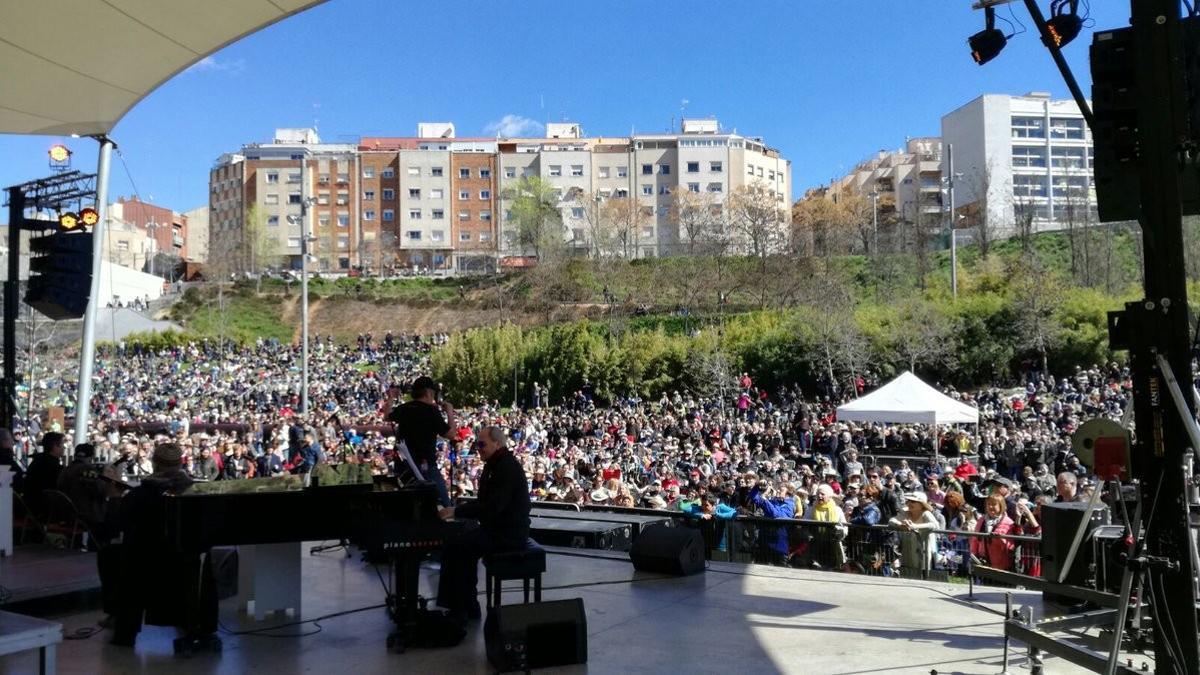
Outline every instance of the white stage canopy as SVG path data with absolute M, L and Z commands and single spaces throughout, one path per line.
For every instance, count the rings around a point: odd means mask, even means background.
M 965 424 L 978 424 L 978 413 L 977 409 L 942 394 L 909 371 L 905 371 L 891 382 L 864 396 L 837 408 L 837 421 L 880 422 L 884 423 Z
M 129 109 L 175 74 L 242 37 L 320 3 L 325 0 L 44 0 L 40 2 L 13 0 L 4 4 L 0 33 L 0 133 L 47 135 L 107 135 Z

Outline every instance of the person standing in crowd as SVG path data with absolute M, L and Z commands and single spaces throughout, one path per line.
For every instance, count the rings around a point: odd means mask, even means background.
M 988 496 L 985 502 L 985 512 L 983 517 L 979 519 L 976 531 L 982 534 L 995 535 L 990 537 L 972 537 L 970 550 L 972 555 L 993 568 L 1008 571 L 1012 569 L 1012 553 L 1015 546 L 1014 542 L 1004 536 L 1011 534 L 1015 524 L 1007 514 L 1004 496 L 997 493 Z
M 480 559 L 490 553 L 524 548 L 528 540 L 531 506 L 525 472 L 516 458 L 508 449 L 506 435 L 500 427 L 490 426 L 483 429 L 473 448 L 485 462 L 479 482 L 478 497 L 474 502 L 441 508 L 438 515 L 444 519 L 471 519 L 479 521 L 479 527 L 465 532 L 448 540 L 443 548 L 438 591 L 438 605 L 450 611 L 452 619 L 461 624 L 480 617 L 480 608 L 477 598 L 477 567 Z
M 1078 492 L 1078 478 L 1076 474 L 1070 471 L 1064 471 L 1058 474 L 1056 487 L 1058 492 L 1054 502 L 1071 502 L 1082 501 L 1081 496 Z
M 448 490 L 437 461 L 436 441 L 439 436 L 449 438 L 450 431 L 457 426 L 457 418 L 454 408 L 447 402 L 437 400 L 437 386 L 431 378 L 423 376 L 416 379 L 410 389 L 411 400 L 397 407 L 393 407 L 400 390 L 394 387 L 388 391 L 383 410 L 384 418 L 396 425 L 397 437 L 404 441 L 423 478 L 433 484 L 438 493 L 439 501 L 443 507 L 451 506 Z
M 925 578 L 931 568 L 933 558 L 937 550 L 935 530 L 938 526 L 938 522 L 932 511 L 931 506 L 925 494 L 921 492 L 913 492 L 905 495 L 906 512 L 889 520 L 889 525 L 901 531 L 901 575 L 911 578 Z

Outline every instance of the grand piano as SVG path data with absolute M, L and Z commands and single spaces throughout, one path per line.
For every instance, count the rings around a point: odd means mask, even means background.
M 430 484 L 400 487 L 384 484 L 363 484 L 306 488 L 302 490 L 212 494 L 180 494 L 166 498 L 166 538 L 177 551 L 201 553 L 215 546 L 239 546 L 239 605 L 260 620 L 271 611 L 290 609 L 300 618 L 302 541 L 348 540 L 364 550 L 386 552 L 393 568 L 393 587 L 388 597 L 388 610 L 398 629 L 388 639 L 389 647 L 401 652 L 413 633 L 420 614 L 418 591 L 419 563 L 426 552 L 439 550 L 451 527 L 437 517 L 437 494 Z

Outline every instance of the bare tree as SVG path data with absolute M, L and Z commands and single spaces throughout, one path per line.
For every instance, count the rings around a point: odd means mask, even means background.
M 759 180 L 751 184 L 740 186 L 733 191 L 727 202 L 729 223 L 736 238 L 757 262 L 760 307 L 765 307 L 768 294 L 767 274 L 769 257 L 784 251 L 788 233 L 788 214 L 774 190 Z
M 714 208 L 718 203 L 714 195 L 707 192 L 696 192 L 686 189 L 675 189 L 671 194 L 670 220 L 677 225 L 689 256 L 693 256 L 700 252 L 703 245 L 713 232 L 718 223 Z
M 1062 301 L 1063 284 L 1035 257 L 1029 257 L 1014 263 L 1013 277 L 1025 279 L 1024 283 L 1017 284 L 1014 298 L 1015 322 L 1021 348 L 1034 351 L 1039 355 L 1043 372 L 1048 371 L 1048 353 L 1057 344 L 1061 327 L 1055 318 Z
M 999 234 L 997 225 L 994 221 L 996 215 L 989 208 L 989 192 L 993 186 L 994 162 L 990 160 L 984 167 L 975 167 L 964 178 L 971 186 L 976 199 L 973 203 L 966 205 L 969 216 L 973 221 L 973 227 L 975 235 L 975 243 L 979 246 L 980 257 L 986 259 L 989 255 L 992 242 L 997 239 Z
M 952 338 L 953 334 L 953 324 L 947 316 L 923 299 L 918 298 L 906 301 L 898 308 L 895 325 L 889 327 L 888 334 L 896 353 L 904 359 L 909 370 L 915 372 L 919 366 L 937 363 L 945 364 L 954 354 Z

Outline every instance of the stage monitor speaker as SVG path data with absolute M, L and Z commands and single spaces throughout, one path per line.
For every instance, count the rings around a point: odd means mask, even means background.
M 485 628 L 485 644 L 489 662 L 499 671 L 526 671 L 537 668 L 587 663 L 587 622 L 582 598 L 513 605 L 502 605 L 489 610 Z
M 1072 542 L 1086 512 L 1086 502 L 1062 502 L 1043 505 L 1040 514 L 1042 528 L 1041 549 L 1042 561 L 1041 570 L 1043 579 L 1057 582 L 1060 571 L 1064 566 Z M 1077 586 L 1091 587 L 1093 575 L 1089 572 L 1094 558 L 1091 536 L 1094 529 L 1106 520 L 1107 507 L 1098 505 L 1085 527 L 1085 532 L 1064 583 Z M 1062 604 L 1076 604 L 1079 600 L 1071 600 L 1048 591 L 1044 596 L 1048 600 Z
M 705 571 L 704 541 L 701 532 L 696 529 L 684 527 L 670 527 L 663 525 L 653 525 L 643 530 L 630 548 L 630 558 L 636 570 L 675 575 L 690 575 Z

